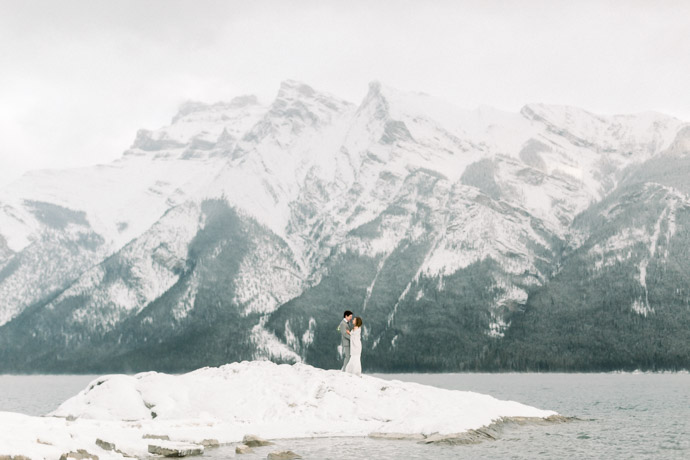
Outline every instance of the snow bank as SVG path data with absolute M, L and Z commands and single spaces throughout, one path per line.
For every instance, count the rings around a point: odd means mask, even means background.
M 385 380 L 368 376 L 359 377 L 334 370 L 322 370 L 304 364 L 278 365 L 268 362 L 241 362 L 214 368 L 205 368 L 186 374 L 176 376 L 152 372 L 132 376 L 120 375 L 103 376 L 93 381 L 86 389 L 64 403 L 48 417 L 34 417 L 0 412 L 0 455 L 26 455 L 32 458 L 57 458 L 63 453 L 84 449 L 102 459 L 123 458 L 122 454 L 96 445 L 96 439 L 114 444 L 119 451 L 132 455 L 145 456 L 152 441 L 149 436 L 167 436 L 171 441 L 202 444 L 204 440 L 217 440 L 220 444 L 237 442 L 250 433 L 266 438 L 284 438 L 334 436 L 366 436 L 372 433 L 422 435 L 459 433 L 485 426 L 504 417 L 530 417 L 545 418 L 556 413 L 476 393 L 446 390 L 414 383 Z

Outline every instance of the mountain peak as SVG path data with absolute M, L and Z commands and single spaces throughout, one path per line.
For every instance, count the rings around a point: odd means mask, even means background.
M 290 106 L 294 107 L 298 106 L 303 107 L 307 107 L 318 112 L 324 110 L 328 111 L 341 112 L 354 105 L 331 94 L 314 90 L 311 86 L 295 80 L 286 80 L 281 83 L 277 96 L 272 105 L 274 109 L 281 111 Z
M 286 80 L 281 83 L 278 95 L 278 98 L 290 98 L 294 97 L 303 98 L 313 98 L 317 93 L 313 88 L 308 85 L 298 81 L 294 80 Z
M 382 96 L 383 88 L 383 86 L 381 82 L 377 80 L 375 80 L 369 83 L 369 91 L 367 97 L 371 96 L 375 96 L 377 95 Z
M 258 105 L 259 103 L 258 98 L 254 95 L 244 95 L 242 96 L 238 96 L 233 98 L 228 105 L 231 107 L 245 107 L 251 105 Z
M 469 111 L 461 108 L 444 99 L 438 98 L 422 92 L 400 90 L 383 84 L 378 81 L 374 81 L 369 84 L 369 91 L 357 110 L 361 113 L 367 113 L 376 120 L 386 120 L 390 119 L 405 122 L 417 120 L 421 118 L 428 119 L 450 131 L 454 131 L 459 124 L 467 124 L 468 120 L 473 120 L 477 117 Z
M 396 99 L 403 98 L 409 94 L 398 90 L 392 87 L 386 85 L 377 80 L 373 80 L 375 81 L 370 82 L 368 88 L 368 92 L 364 100 L 371 100 L 375 99 L 380 100 L 387 104 L 391 99 Z
M 270 134 L 282 137 L 287 132 L 297 135 L 307 126 L 329 125 L 335 117 L 339 116 L 349 110 L 352 104 L 328 94 L 319 92 L 306 84 L 293 80 L 285 80 L 281 84 L 277 95 L 263 119 L 258 123 L 244 136 L 243 140 L 260 139 Z M 287 138 L 283 138 L 280 145 L 287 145 Z
M 369 83 L 369 88 L 367 94 L 361 103 L 358 109 L 359 112 L 366 111 L 373 109 L 374 117 L 376 119 L 383 119 L 388 117 L 390 106 L 384 94 L 384 89 L 382 84 L 378 81 L 373 81 Z
M 208 104 L 203 102 L 189 100 L 184 102 L 179 106 L 177 114 L 172 118 L 172 124 L 193 113 L 208 111 L 220 111 L 230 109 L 239 109 L 251 106 L 258 105 L 259 101 L 255 95 L 243 95 L 235 97 L 228 102 L 217 102 L 212 104 Z

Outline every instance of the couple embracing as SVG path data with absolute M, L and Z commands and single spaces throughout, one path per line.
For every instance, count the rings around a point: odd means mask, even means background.
M 357 375 L 361 375 L 361 353 L 362 349 L 361 338 L 361 332 L 362 320 L 360 316 L 353 319 L 353 313 L 347 309 L 343 315 L 343 319 L 338 328 L 341 334 L 341 345 L 344 358 L 344 362 L 341 370 L 350 373 Z

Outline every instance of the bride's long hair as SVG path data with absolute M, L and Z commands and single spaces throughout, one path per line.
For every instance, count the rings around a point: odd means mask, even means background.
M 354 326 L 357 327 L 361 327 L 362 325 L 362 321 L 361 317 L 355 317 L 353 321 Z

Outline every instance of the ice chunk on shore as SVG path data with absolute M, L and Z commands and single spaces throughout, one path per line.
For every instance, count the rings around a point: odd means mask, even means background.
M 133 376 L 115 375 L 99 377 L 77 395 L 65 402 L 48 417 L 32 417 L 0 412 L 0 444 L 4 450 L 0 455 L 26 455 L 32 458 L 56 458 L 68 450 L 85 449 L 101 458 L 123 458 L 119 452 L 102 450 L 95 442 L 97 438 L 114 444 L 121 451 L 131 455 L 146 455 L 148 447 L 146 436 L 166 436 L 173 441 L 201 444 L 204 439 L 216 439 L 223 443 L 239 442 L 248 432 L 268 439 L 328 436 L 365 436 L 371 433 L 390 433 L 416 435 L 459 433 L 485 426 L 505 417 L 527 417 L 546 418 L 556 413 L 476 393 L 441 389 L 414 383 L 385 380 L 365 375 L 360 377 L 334 370 L 322 370 L 305 364 L 283 365 L 262 361 L 229 364 L 218 368 L 204 368 L 182 375 L 171 375 L 149 372 Z

